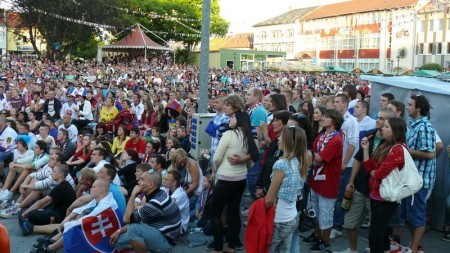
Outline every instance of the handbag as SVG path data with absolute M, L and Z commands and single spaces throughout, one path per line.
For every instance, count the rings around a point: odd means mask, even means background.
M 396 168 L 386 177 L 382 181 L 380 185 L 379 191 L 382 198 L 387 201 L 392 202 L 397 202 L 409 196 L 413 195 L 421 189 L 423 185 L 423 180 L 417 169 L 417 168 L 408 150 L 402 145 L 404 156 L 404 167 L 400 170 Z M 412 199 L 412 206 L 414 199 Z

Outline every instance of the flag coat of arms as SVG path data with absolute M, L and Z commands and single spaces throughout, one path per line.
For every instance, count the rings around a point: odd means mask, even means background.
M 94 207 L 92 212 L 77 220 L 68 222 L 64 225 L 64 251 L 70 253 L 77 253 L 81 252 L 86 253 L 115 252 L 119 252 L 114 246 L 109 243 L 111 235 L 123 226 L 123 216 L 119 211 L 118 206 L 111 193 L 110 193 L 95 206 L 95 199 L 85 206 L 74 210 L 74 212 L 81 213 L 86 209 Z

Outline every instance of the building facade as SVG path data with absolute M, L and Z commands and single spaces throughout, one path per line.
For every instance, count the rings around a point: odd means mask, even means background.
M 350 70 L 358 68 L 364 71 L 372 70 L 387 73 L 400 74 L 406 70 L 414 70 L 426 63 L 437 63 L 444 67 L 450 67 L 450 16 L 447 12 L 447 5 L 435 5 L 440 1 L 414 0 L 355 0 L 310 8 L 294 10 L 254 25 L 254 48 L 260 50 L 268 48 L 277 51 L 285 51 L 288 59 L 300 59 L 324 66 L 340 66 Z

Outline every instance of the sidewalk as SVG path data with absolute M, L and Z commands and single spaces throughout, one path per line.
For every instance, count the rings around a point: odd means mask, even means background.
M 23 237 L 19 228 L 17 219 L 0 219 L 0 223 L 4 224 L 8 229 L 11 241 L 11 252 L 18 253 L 26 253 L 32 250 L 32 246 L 39 235 L 34 235 Z M 445 253 L 450 252 L 450 242 L 446 242 L 441 240 L 442 233 L 432 230 L 427 230 L 423 241 L 423 245 L 426 253 Z M 212 237 L 208 237 L 201 234 L 190 234 L 188 237 L 192 244 L 204 242 L 204 244 L 196 247 L 192 247 L 187 243 L 175 247 L 173 253 L 198 253 L 207 252 L 206 246 L 212 239 Z M 347 238 L 344 230 L 344 235 L 336 239 L 332 240 L 332 247 L 331 251 L 340 251 L 348 248 Z M 358 242 L 358 250 L 363 253 L 368 244 L 367 237 L 368 233 L 368 229 L 360 229 L 360 236 Z M 410 240 L 410 237 L 405 228 L 402 235 L 402 240 L 403 244 L 407 244 Z M 301 243 L 301 247 L 300 251 L 303 253 L 309 252 L 309 245 L 305 245 Z M 310 235 L 309 233 L 305 233 L 304 236 Z M 244 231 L 243 230 L 241 238 L 243 238 Z M 64 249 L 57 252 L 64 252 Z M 245 252 L 244 250 L 237 252 Z

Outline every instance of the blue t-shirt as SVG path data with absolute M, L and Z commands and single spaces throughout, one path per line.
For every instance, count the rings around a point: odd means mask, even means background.
M 268 123 L 268 118 L 267 113 L 263 106 L 261 105 L 257 107 L 250 116 L 251 124 L 252 126 L 256 127 L 260 127 L 261 121 L 267 123 Z
M 112 193 L 113 197 L 117 203 L 118 205 L 118 207 L 122 215 L 126 214 L 125 213 L 126 207 L 126 203 L 125 198 L 123 194 L 117 185 L 113 183 L 111 183 L 110 186 L 110 192 Z

